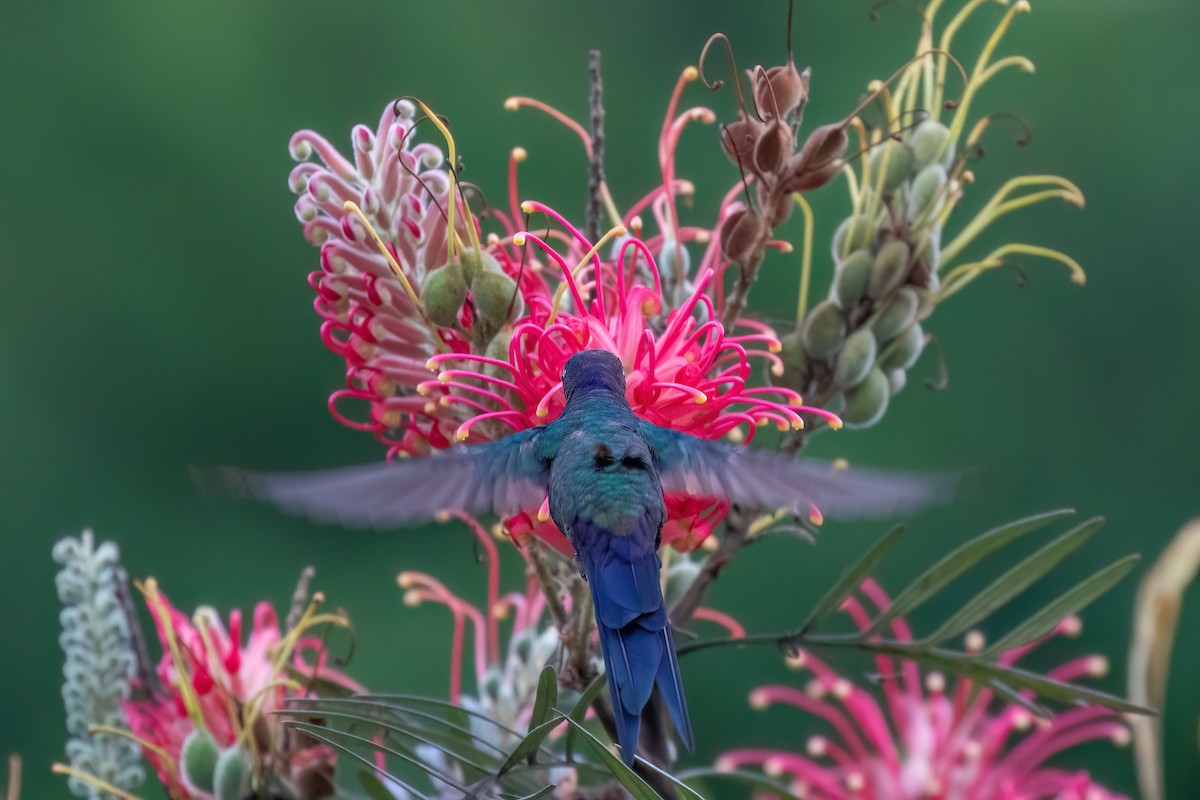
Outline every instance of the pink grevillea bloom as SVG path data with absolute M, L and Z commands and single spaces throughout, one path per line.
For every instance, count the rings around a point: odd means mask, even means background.
M 500 556 L 493 538 L 471 515 L 453 514 L 469 527 L 480 543 L 487 569 L 486 607 L 480 608 L 461 598 L 433 576 L 411 571 L 399 574 L 399 585 L 405 590 L 404 601 L 410 607 L 432 602 L 446 606 L 452 613 L 453 627 L 449 677 L 449 700 L 492 721 L 497 725 L 473 725 L 473 732 L 480 740 L 503 750 L 514 747 L 528 729 L 541 672 L 546 664 L 553 662 L 561 647 L 559 631 L 547 613 L 547 600 L 531 571 L 527 569 L 524 590 L 500 594 Z M 461 765 L 449 761 L 443 751 L 425 747 L 419 754 L 428 764 L 457 779 L 463 777 Z M 550 777 L 557 786 L 555 797 L 565 800 L 575 797 L 577 779 L 573 768 L 555 769 Z M 463 692 L 463 669 L 473 671 L 475 693 Z M 508 621 L 507 636 L 501 633 L 501 623 Z M 473 658 L 467 659 L 468 646 Z
M 782 685 L 760 687 L 750 694 L 751 705 L 761 710 L 778 705 L 795 707 L 828 723 L 829 734 L 809 737 L 805 754 L 775 749 L 741 749 L 725 753 L 717 762 L 719 769 L 730 771 L 748 766 L 760 766 L 770 775 L 789 780 L 791 792 L 804 798 L 882 800 L 941 798 L 960 800 L 1106 800 L 1119 797 L 1093 782 L 1087 772 L 1051 767 L 1047 763 L 1062 751 L 1089 741 L 1106 740 L 1124 746 L 1131 734 L 1118 713 L 1095 705 L 1073 708 L 1048 719 L 1040 719 L 1020 705 L 999 701 L 991 691 L 962 678 L 951 686 L 940 672 L 921 674 L 915 662 L 881 656 L 876 659 L 882 686 L 883 701 L 837 673 L 809 651 L 790 659 L 791 666 L 811 672 L 812 679 L 803 689 Z M 853 598 L 843 607 L 861 631 L 871 626 L 870 605 L 882 612 L 891 603 L 885 592 L 870 579 L 861 586 L 863 599 Z M 1053 679 L 1068 680 L 1105 674 L 1108 662 L 1101 656 L 1088 656 L 1068 662 L 1047 674 Z M 1077 617 L 1067 617 L 1049 636 L 1076 635 L 1082 626 Z M 1037 641 L 1004 653 L 998 661 L 1011 665 L 1036 646 Z M 909 625 L 900 618 L 890 625 L 893 639 L 912 642 Z M 980 651 L 984 644 L 981 633 L 971 632 L 967 639 L 968 650 Z
M 606 188 L 602 192 L 614 228 L 595 243 L 561 215 L 539 202 L 520 202 L 516 175 L 527 154 L 519 147 L 510 155 L 507 209 L 491 207 L 483 220 L 499 227 L 483 239 L 497 269 L 516 282 L 526 312 L 483 342 L 475 333 L 475 299 L 469 293 L 454 326 L 434 326 L 413 298 L 428 272 L 448 260 L 448 217 L 462 241 L 478 241 L 480 225 L 442 164 L 441 150 L 413 142 L 414 117 L 409 104 L 386 110 L 375 133 L 360 125 L 353 133 L 354 162 L 343 157 L 321 136 L 304 130 L 292 137 L 292 155 L 305 160 L 314 150 L 325 166 L 306 161 L 293 170 L 291 184 L 301 196 L 295 208 L 310 241 L 320 245 L 322 270 L 310 276 L 326 345 L 347 360 L 347 386 L 330 396 L 330 411 L 346 425 L 370 431 L 395 455 L 424 454 L 457 441 L 482 442 L 554 420 L 563 410 L 561 375 L 566 359 L 582 349 L 607 349 L 620 357 L 626 369 L 629 404 L 644 419 L 706 438 L 727 436 L 749 440 L 758 426 L 799 427 L 803 413 L 823 415 L 837 428 L 838 418 L 819 409 L 805 408 L 795 391 L 766 385 L 754 368 L 780 372 L 779 341 L 772 328 L 752 320 L 738 320 L 730 330 L 723 324 L 722 275 L 728 264 L 714 235 L 722 220 L 739 209 L 736 190 L 728 193 L 712 226 L 680 225 L 677 200 L 693 191 L 691 184 L 676 177 L 674 148 L 689 122 L 713 122 L 713 113 L 705 108 L 678 109 L 684 89 L 697 75 L 690 67 L 682 74 L 669 101 L 658 148 L 662 185 L 621 213 Z M 681 551 L 697 547 L 723 517 L 728 507 L 709 498 L 668 496 L 668 521 L 662 537 Z M 536 508 L 505 522 L 518 543 L 535 534 L 567 552 L 570 544 Z M 510 98 L 507 108 L 534 107 L 553 116 L 579 135 L 590 155 L 590 138 L 578 123 L 544 104 L 525 98 Z M 357 203 L 396 263 L 391 265 L 360 218 L 345 203 Z M 354 421 L 340 410 L 350 400 L 365 402 L 367 418 Z M 652 214 L 657 233 L 643 237 L 641 214 Z M 691 248 L 704 251 L 693 271 Z
M 184 741 L 200 725 L 224 748 L 239 743 L 259 765 L 290 785 L 308 785 L 331 777 L 336 757 L 331 749 L 311 743 L 285 742 L 276 718 L 269 713 L 281 707 L 286 698 L 309 696 L 306 690 L 289 675 L 285 666 L 297 674 L 332 681 L 355 691 L 364 691 L 362 686 L 329 667 L 321 637 L 303 634 L 309 626 L 330 621 L 329 615 L 314 615 L 311 607 L 294 630 L 282 632 L 275 609 L 265 601 L 255 606 L 251 630 L 243 643 L 243 616 L 240 610 L 231 611 L 227 627 L 213 608 L 200 607 L 191 619 L 174 608 L 151 579 L 144 584 L 147 601 L 164 653 L 155 671 L 159 686 L 138 685 L 123 707 L 130 730 L 142 742 L 144 753 L 172 798 L 211 798 L 210 794 L 189 785 L 180 773 L 179 760 Z

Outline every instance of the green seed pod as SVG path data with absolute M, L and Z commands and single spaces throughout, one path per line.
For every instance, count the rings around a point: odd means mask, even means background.
M 832 246 L 832 252 L 835 262 L 842 259 L 842 253 L 846 251 L 846 237 L 850 236 L 848 250 L 852 252 L 859 249 L 867 248 L 874 239 L 876 231 L 876 226 L 870 223 L 865 215 L 857 214 L 846 218 L 835 231 Z
M 882 356 L 879 363 L 880 367 L 885 370 L 906 370 L 914 364 L 922 352 L 925 342 L 924 332 L 919 325 L 913 324 L 906 329 L 897 337 L 881 348 Z
M 881 300 L 903 283 L 907 276 L 911 265 L 909 245 L 904 241 L 893 239 L 884 243 L 877 252 L 871 269 L 867 287 L 867 295 L 874 300 Z
M 870 158 L 871 180 L 874 185 L 880 170 L 886 168 L 882 189 L 885 194 L 893 192 L 912 177 L 914 170 L 914 161 L 912 153 L 907 145 L 893 139 L 889 139 L 872 151 Z
M 213 736 L 205 728 L 195 728 L 185 739 L 181 749 L 180 764 L 182 774 L 187 784 L 203 792 L 212 793 L 214 786 L 214 774 L 220 750 Z
M 673 275 L 680 274 L 687 275 L 691 274 L 691 260 L 689 251 L 685 243 L 679 243 L 678 248 L 674 238 L 664 237 L 663 245 L 657 256 L 657 264 L 661 275 Z M 635 260 L 631 254 L 630 261 Z
M 463 279 L 466 284 L 473 284 L 476 275 L 485 271 L 502 272 L 499 263 L 495 257 L 486 251 L 480 251 L 473 249 L 467 249 L 461 253 L 458 260 L 461 266 Z
M 516 281 L 501 271 L 485 271 L 477 273 L 471 287 L 477 313 L 492 327 L 496 329 L 520 317 L 524 310 L 524 302 L 518 290 Z
M 668 570 L 664 594 L 664 598 L 668 607 L 672 606 L 692 585 L 700 573 L 701 569 L 699 564 L 686 557 L 681 557 L 671 563 Z
M 830 301 L 823 301 L 812 309 L 804 324 L 804 338 L 805 348 L 809 355 L 819 358 L 827 358 L 835 354 L 843 345 L 846 335 L 846 320 L 842 311 Z
M 939 164 L 930 164 L 918 172 L 911 185 L 909 200 L 909 219 L 936 215 L 944 204 L 945 196 L 943 189 L 947 180 L 947 175 L 944 167 Z
M 940 286 L 940 280 L 936 272 L 929 274 L 929 279 L 926 287 L 913 288 L 918 298 L 918 306 L 916 318 L 919 323 L 929 317 L 936 305 Z
M 837 385 L 843 388 L 853 387 L 863 380 L 871 369 L 875 362 L 877 351 L 876 339 L 872 331 L 864 327 L 848 336 L 842 349 L 838 356 L 834 371 L 834 379 Z
M 855 387 L 844 392 L 845 404 L 839 415 L 847 428 L 860 429 L 869 427 L 877 423 L 882 417 L 887 407 L 890 394 L 890 388 L 887 376 L 879 368 L 872 368 L 864 380 Z
M 937 161 L 947 169 L 953 160 L 954 152 L 953 144 L 949 144 L 950 130 L 944 125 L 930 118 L 921 123 L 912 131 L 908 143 L 912 153 L 915 168 L 921 169 Z
M 843 310 L 848 310 L 858 305 L 866 292 L 873 259 L 869 250 L 864 249 L 854 251 L 838 264 L 829 298 Z
M 915 291 L 907 286 L 891 295 L 874 318 L 872 325 L 876 337 L 881 341 L 887 341 L 894 338 L 915 322 L 918 303 L 918 299 Z
M 894 369 L 887 372 L 887 377 L 890 391 L 892 395 L 898 394 L 906 385 L 907 381 L 907 372 L 902 369 Z
M 221 751 L 215 766 L 213 794 L 217 800 L 244 800 L 249 794 L 251 764 L 249 754 L 236 745 Z
M 427 273 L 422 286 L 421 299 L 427 314 L 434 323 L 443 327 L 452 327 L 458 320 L 459 312 L 466 298 L 467 285 L 463 278 L 462 267 L 457 263 L 452 262 Z
M 784 367 L 783 375 L 775 375 L 773 371 L 768 374 L 773 385 L 786 387 L 802 393 L 807 389 L 807 385 L 811 378 L 807 353 L 800 333 L 792 332 L 780 338 L 781 348 L 779 355 Z

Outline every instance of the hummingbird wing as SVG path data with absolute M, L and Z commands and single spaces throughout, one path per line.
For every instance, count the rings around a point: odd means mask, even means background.
M 264 473 L 230 470 L 223 476 L 232 490 L 273 504 L 288 513 L 306 516 L 320 523 L 338 523 L 345 527 L 389 528 L 432 518 L 440 511 L 453 510 L 477 513 L 493 510 L 502 515 L 538 508 L 546 497 L 549 461 L 540 455 L 537 444 L 542 428 L 534 428 L 482 445 L 454 448 L 432 456 L 305 473 Z
M 828 462 L 796 458 L 779 452 L 755 450 L 725 442 L 706 440 L 639 420 L 639 431 L 652 451 L 665 493 L 725 498 L 739 504 L 773 509 L 787 508 L 796 513 L 809 514 L 815 508 L 834 518 L 884 517 L 912 511 L 950 498 L 958 481 L 955 476 L 943 474 L 918 474 L 856 468 L 839 468 Z

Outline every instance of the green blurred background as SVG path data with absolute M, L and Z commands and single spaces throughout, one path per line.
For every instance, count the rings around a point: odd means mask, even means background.
M 4 547 L 0 559 L 4 614 L 0 751 L 24 754 L 27 798 L 66 796 L 48 765 L 63 756 L 57 609 L 49 550 L 54 540 L 88 526 L 119 543 L 132 576 L 155 575 L 180 606 L 248 607 L 263 597 L 285 606 L 299 568 L 313 563 L 321 587 L 357 624 L 354 674 L 375 689 L 445 693 L 450 624 L 443 608 L 405 609 L 393 579 L 400 569 L 430 570 L 467 596 L 480 597 L 484 580 L 471 537 L 453 525 L 386 536 L 317 528 L 265 508 L 200 500 L 187 477 L 187 465 L 220 463 L 284 470 L 355 463 L 382 455 L 371 438 L 335 424 L 324 408 L 343 367 L 320 343 L 305 276 L 318 262 L 292 214 L 287 139 L 299 127 L 314 127 L 347 149 L 353 123 L 375 124 L 386 101 L 417 93 L 452 120 L 470 180 L 501 196 L 509 148 L 527 147 L 522 192 L 581 213 L 587 177 L 577 140 L 536 112 L 503 112 L 504 97 L 527 93 L 584 116 L 587 49 L 604 50 L 611 184 L 626 204 L 655 182 L 655 139 L 672 82 L 716 29 L 731 35 L 743 66 L 782 61 L 785 3 L 405 3 L 221 2 L 5 3 L 0 46 L 5 313 L 0 344 Z M 1088 196 L 1087 210 L 1048 204 L 1008 218 L 978 243 L 979 252 L 1012 239 L 1061 247 L 1089 270 L 1087 288 L 1073 287 L 1057 264 L 1030 262 L 1026 289 L 1008 271 L 989 275 L 937 312 L 930 325 L 947 351 L 949 388 L 935 393 L 913 379 L 877 429 L 821 436 L 814 451 L 892 467 L 983 469 L 983 491 L 916 521 L 907 544 L 880 577 L 893 588 L 971 534 L 1019 515 L 1065 505 L 1110 519 L 1099 538 L 1004 618 L 1009 619 L 1121 554 L 1137 550 L 1152 559 L 1200 505 L 1195 369 L 1200 355 L 1191 181 L 1200 173 L 1195 140 L 1200 114 L 1186 75 L 1200 75 L 1200 5 L 1188 0 L 1042 2 L 1015 23 L 1000 51 L 1034 58 L 1037 76 L 1007 74 L 988 86 L 975 109 L 1019 111 L 1035 126 L 1031 146 L 1014 148 L 1006 131 L 991 137 L 972 195 L 976 206 L 1010 174 L 1056 172 L 1076 180 Z M 871 23 L 867 3 L 800 1 L 797 14 L 796 59 L 813 67 L 809 126 L 843 116 L 871 78 L 884 76 L 913 52 L 918 20 L 897 3 Z M 817 548 L 786 540 L 745 552 L 713 592 L 713 602 L 760 631 L 796 620 L 840 568 L 882 530 L 882 524 L 828 525 Z M 794 678 L 767 651 L 699 653 L 684 663 L 702 760 L 732 745 L 778 743 L 800 749 L 814 725 L 798 713 L 750 711 L 745 696 L 755 684 Z M 1165 721 L 1172 797 L 1200 794 L 1196 697 L 1189 684 L 1200 669 L 1200 593 L 1192 592 L 1183 612 Z M 1106 652 L 1114 664 L 1104 687 L 1122 692 L 1134 579 L 1088 609 L 1082 639 L 1049 647 L 1033 663 L 1045 667 L 1082 652 Z M 707 220 L 733 175 L 710 127 L 685 135 L 678 168 L 699 187 L 695 217 Z M 793 312 L 798 258 L 775 255 L 751 304 L 762 314 L 781 318 Z M 1098 745 L 1066 754 L 1060 763 L 1093 770 L 1115 789 L 1135 794 L 1129 751 Z M 809 196 L 818 218 L 818 257 L 848 205 L 841 181 Z M 955 44 L 969 65 L 1001 9 L 987 7 Z M 687 98 L 731 115 L 732 98 L 694 86 Z M 828 264 L 819 256 L 816 292 L 828 286 Z M 964 600 L 970 586 L 953 588 L 946 602 Z

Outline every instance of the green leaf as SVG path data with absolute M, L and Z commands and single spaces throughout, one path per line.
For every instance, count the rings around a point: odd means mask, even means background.
M 704 800 L 704 798 L 694 789 L 675 776 L 669 773 L 658 766 L 639 756 L 635 756 L 636 761 L 645 768 L 659 775 L 674 785 L 679 791 L 680 796 L 686 800 Z
M 544 740 L 564 719 L 560 714 L 532 728 L 529 732 L 515 747 L 505 762 L 498 771 L 497 775 L 504 775 L 527 758 L 532 765 L 534 756 Z
M 1040 637 L 1051 631 L 1065 617 L 1081 610 L 1110 589 L 1130 572 L 1141 558 L 1137 555 L 1129 555 L 1094 574 L 1063 594 L 987 648 L 984 655 L 994 655 L 1024 644 Z
M 576 726 L 581 726 L 588 710 L 595 701 L 607 683 L 606 676 L 602 673 L 594 679 L 590 685 L 584 690 L 576 704 L 568 716 L 574 724 L 568 727 L 565 738 L 565 753 L 568 760 L 573 760 Z
M 1007 571 L 969 601 L 940 626 L 926 641 L 933 642 L 942 642 L 959 634 L 982 621 L 1045 575 L 1093 536 L 1103 523 L 1103 518 L 1095 517 L 1084 522 L 1043 547 Z
M 866 636 L 879 634 L 893 619 L 906 615 L 987 556 L 1021 536 L 1041 528 L 1061 518 L 1073 514 L 1073 510 L 1065 509 L 1036 515 L 1001 526 L 975 538 L 953 551 L 928 569 L 896 597 L 887 610 L 876 617 Z
M 555 712 L 558 700 L 558 684 L 556 671 L 553 666 L 546 665 L 541 672 L 533 706 L 530 727 L 530 731 L 539 726 L 550 718 Z
M 357 777 L 360 784 L 371 800 L 395 800 L 394 796 L 388 790 L 375 773 L 361 769 L 357 771 Z
M 613 776 L 630 794 L 636 800 L 662 800 L 661 796 L 642 778 L 638 775 L 610 750 L 606 745 L 580 724 L 568 718 L 569 723 L 590 746 L 598 758 Z
M 291 726 L 300 727 L 309 736 L 330 746 L 336 750 L 358 761 L 374 771 L 375 766 L 371 761 L 348 747 L 333 740 L 319 732 L 327 729 L 305 723 L 291 722 Z M 431 800 L 431 799 L 407 783 L 393 775 L 389 774 L 386 776 L 419 800 Z
M 698 768 L 681 772 L 679 776 L 680 780 L 707 779 L 726 779 L 749 786 L 753 790 L 758 793 L 780 798 L 784 800 L 802 800 L 799 796 L 795 795 L 783 784 L 759 773 L 747 770 L 723 771 L 711 768 Z
M 905 529 L 903 524 L 895 526 L 873 545 L 868 550 L 863 556 L 844 571 L 837 581 L 824 595 L 799 629 L 800 635 L 813 628 L 831 613 L 840 608 L 842 604 L 875 569 L 886 554 L 894 545 Z

